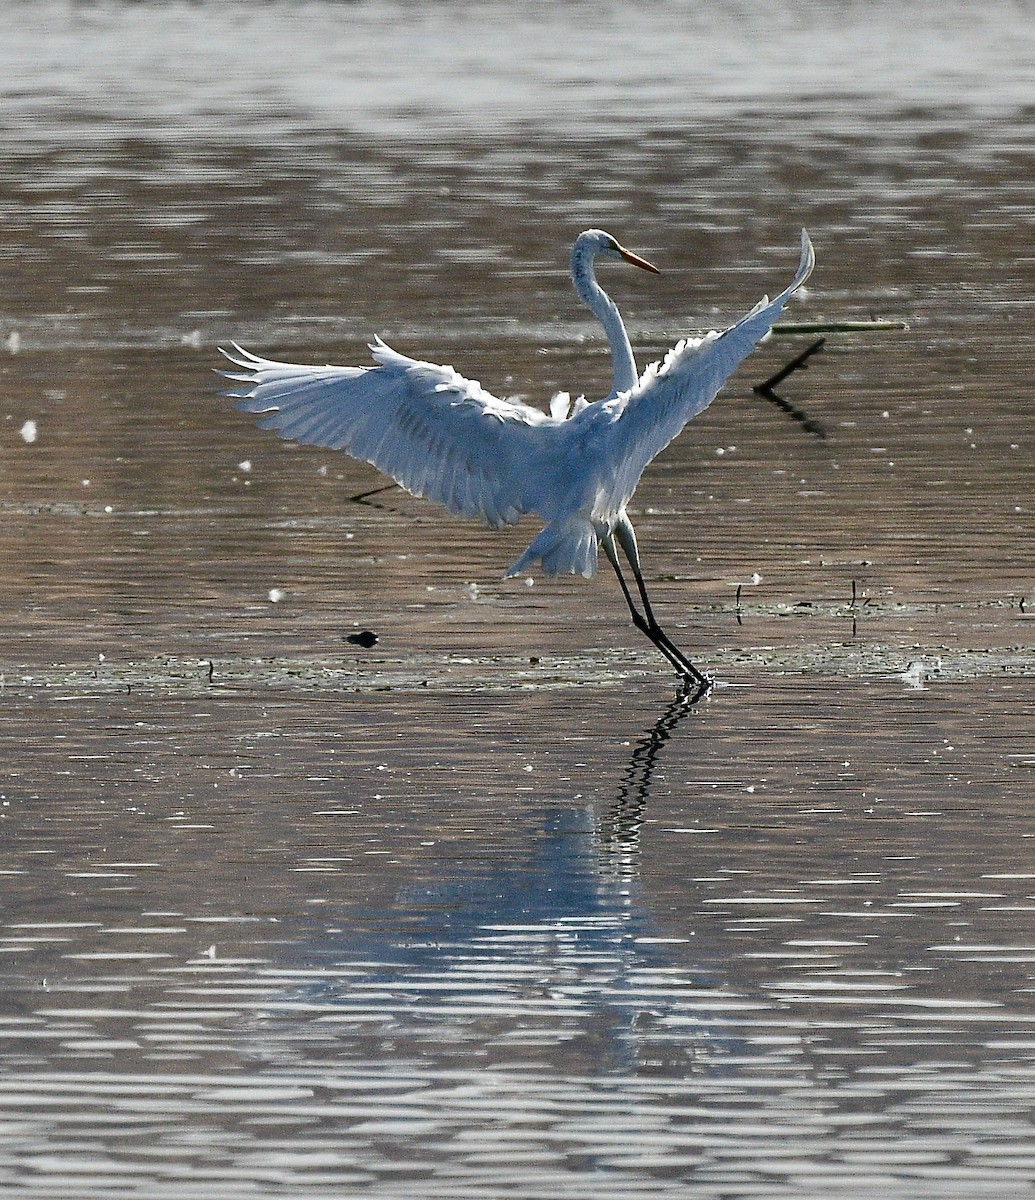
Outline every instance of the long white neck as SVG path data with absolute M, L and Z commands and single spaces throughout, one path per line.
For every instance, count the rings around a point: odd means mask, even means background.
M 613 367 L 613 387 L 608 399 L 633 387 L 637 382 L 638 374 L 630 342 L 618 308 L 596 281 L 592 265 L 599 248 L 581 236 L 574 245 L 571 260 L 571 273 L 574 286 L 579 297 L 599 320 L 610 343 Z

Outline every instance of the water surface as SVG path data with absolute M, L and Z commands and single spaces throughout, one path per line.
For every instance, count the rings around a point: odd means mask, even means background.
M 1028 1194 L 1035 1176 L 1031 797 L 1033 774 L 1031 23 L 1017 6 L 838 5 L 716 8 L 670 2 L 639 7 L 332 4 L 9 5 L 0 54 L 1 601 L 0 1182 L 9 1197 L 520 1196 L 962 1196 Z M 827 431 L 813 438 L 750 390 L 808 343 L 806 334 L 771 339 L 646 475 L 632 511 L 659 613 L 719 686 L 693 711 L 677 703 L 664 665 L 627 625 L 612 581 L 499 580 L 534 528 L 491 534 L 394 490 L 354 500 L 385 481 L 342 455 L 281 445 L 215 396 L 216 343 L 229 339 L 301 361 L 365 362 L 371 334 L 539 404 L 556 390 L 605 393 L 609 358 L 565 275 L 571 238 L 599 224 L 665 268 L 660 277 L 608 272 L 643 364 L 686 332 L 726 322 L 790 279 L 801 225 L 813 234 L 820 266 L 791 316 L 799 324 L 882 318 L 909 329 L 838 335 L 780 390 Z M 343 640 L 363 628 L 381 636 L 368 651 Z

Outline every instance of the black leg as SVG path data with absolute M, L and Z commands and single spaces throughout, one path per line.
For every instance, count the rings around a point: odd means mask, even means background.
M 648 635 L 659 649 L 666 645 L 675 656 L 677 672 L 682 666 L 682 672 L 700 688 L 710 688 L 711 680 L 704 676 L 675 644 L 658 623 L 658 620 L 651 605 L 651 598 L 647 594 L 647 587 L 638 567 L 630 563 L 633 569 L 633 577 L 640 594 L 640 598 L 644 604 L 644 615 L 647 619 Z
M 703 693 L 711 687 L 710 682 L 669 638 L 654 615 L 641 570 L 635 532 L 627 515 L 623 513 L 615 523 L 614 538 L 621 547 L 633 571 L 637 586 L 644 608 L 644 614 L 649 628 L 648 635 L 660 649 L 664 644 L 669 650 L 667 655 L 684 677 Z
M 671 641 L 654 616 L 641 572 L 624 545 L 644 608 L 643 615 L 638 610 L 622 570 L 613 536 L 608 536 L 603 541 L 605 552 L 614 569 L 630 612 L 635 627 L 643 633 L 675 669 L 690 689 L 697 693 L 693 699 L 698 699 L 710 686 L 710 682 Z

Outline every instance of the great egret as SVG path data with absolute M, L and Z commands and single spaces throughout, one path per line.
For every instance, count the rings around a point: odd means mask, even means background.
M 704 692 L 709 681 L 671 640 L 654 615 L 643 578 L 635 536 L 626 507 L 646 466 L 714 397 L 742 359 L 769 332 L 791 294 L 807 280 L 816 261 L 808 234 L 802 230 L 800 264 L 792 283 L 771 302 L 766 296 L 744 317 L 723 332 L 682 340 L 663 359 L 638 375 L 629 339 L 617 307 L 595 281 L 595 259 L 620 259 L 656 274 L 658 269 L 625 248 L 608 233 L 593 228 L 579 235 L 571 253 L 571 274 L 577 294 L 599 319 L 610 342 L 614 375 L 612 392 L 599 403 L 555 395 L 548 414 L 517 400 L 498 399 L 451 368 L 407 358 L 376 338 L 371 348 L 376 367 L 303 366 L 264 359 L 232 343 L 235 352 L 221 351 L 238 370 L 221 372 L 247 388 L 225 393 L 237 399 L 237 408 L 259 415 L 258 425 L 297 442 L 345 450 L 396 480 L 408 491 L 496 527 L 516 522 L 523 514 L 534 514 L 548 522 L 524 553 L 506 570 L 505 578 L 528 571 L 537 560 L 548 575 L 572 573 L 593 577 L 600 545 L 614 568 L 633 621 L 687 683 Z M 631 568 L 642 607 L 639 611 L 619 561 L 620 546 Z

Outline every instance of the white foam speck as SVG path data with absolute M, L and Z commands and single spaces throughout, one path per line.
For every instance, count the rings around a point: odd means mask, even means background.
M 901 679 L 908 687 L 919 690 L 924 688 L 924 683 L 925 679 L 923 663 L 918 661 L 911 662 L 906 670 L 899 675 Z
M 35 420 L 29 419 L 24 422 L 20 430 L 20 434 L 23 440 L 27 445 L 36 442 L 38 435 L 38 428 Z
M 268 598 L 270 602 L 277 603 L 284 599 L 286 593 L 282 589 L 274 587 L 268 591 Z

